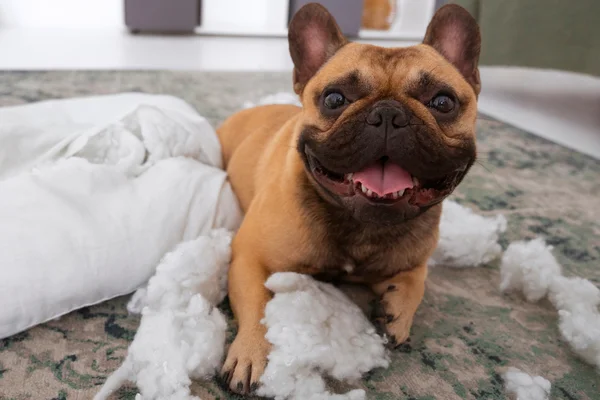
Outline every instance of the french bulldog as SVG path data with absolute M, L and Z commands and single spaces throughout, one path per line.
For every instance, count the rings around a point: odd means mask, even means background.
M 232 243 L 232 261 L 229 273 L 229 300 L 239 327 L 237 335 L 230 347 L 222 371 L 222 377 L 233 391 L 244 394 L 256 391 L 271 347 L 265 338 L 266 329 L 261 320 L 271 295 L 264 285 L 270 274 L 284 271 L 308 274 L 320 279 L 362 283 L 369 286 L 378 297 L 380 306 L 374 322 L 383 328 L 394 346 L 408 340 L 413 318 L 424 294 L 428 259 L 437 245 L 442 202 L 463 179 L 476 159 L 475 128 L 480 81 L 478 67 L 481 39 L 477 22 L 466 10 L 456 5 L 445 5 L 433 15 L 422 44 L 401 48 L 387 48 L 350 42 L 344 37 L 332 15 L 323 6 L 313 3 L 300 8 L 289 24 L 289 48 L 293 64 L 293 87 L 303 106 L 271 105 L 242 110 L 229 118 L 217 129 L 230 182 L 246 215 Z

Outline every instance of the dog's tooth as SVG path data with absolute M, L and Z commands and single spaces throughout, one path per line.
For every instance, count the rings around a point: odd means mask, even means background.
M 394 192 L 393 194 L 392 192 L 392 198 L 394 199 L 398 199 L 399 197 L 398 192 Z
M 367 196 L 371 197 L 373 196 L 373 192 L 369 189 L 367 189 L 366 192 Z
M 370 190 L 368 189 L 364 186 L 361 185 L 361 189 L 363 193 L 367 194 L 367 190 L 368 191 Z
M 418 178 L 417 178 L 413 176 L 412 179 L 413 184 L 415 187 L 419 185 L 419 181 Z
M 402 197 L 404 194 L 405 190 L 401 190 L 397 192 L 398 196 L 398 197 Z
M 348 175 L 347 173 L 347 178 L 348 180 L 352 180 L 353 178 L 353 173 L 349 173 Z

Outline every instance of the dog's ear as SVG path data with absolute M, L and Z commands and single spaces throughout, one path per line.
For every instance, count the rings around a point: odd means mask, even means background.
M 333 17 L 325 7 L 316 3 L 309 3 L 298 10 L 291 20 L 288 29 L 288 37 L 290 54 L 294 64 L 293 78 L 294 82 L 294 90 L 297 94 L 301 94 L 305 86 L 321 66 L 341 48 L 347 41 Z
M 476 94 L 479 94 L 481 86 L 479 75 L 478 66 L 481 44 L 481 39 L 480 30 L 476 20 L 472 17 L 470 13 L 461 6 L 454 4 L 449 4 L 442 7 L 436 12 L 428 26 L 423 43 L 433 47 L 436 50 L 457 68 L 474 89 Z

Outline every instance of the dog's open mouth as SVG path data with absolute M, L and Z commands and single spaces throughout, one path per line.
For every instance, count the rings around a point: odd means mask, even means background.
M 361 196 L 367 199 L 370 203 L 383 205 L 404 202 L 414 206 L 425 207 L 439 202 L 451 193 L 467 172 L 461 169 L 439 179 L 428 179 L 416 177 L 398 165 L 391 162 L 385 157 L 362 169 L 351 173 L 341 174 L 328 170 L 313 156 L 307 151 L 308 162 L 312 174 L 316 181 L 327 190 L 342 196 Z

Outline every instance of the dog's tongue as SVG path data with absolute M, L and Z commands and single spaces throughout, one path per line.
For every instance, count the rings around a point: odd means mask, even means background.
M 362 170 L 354 173 L 352 178 L 356 182 L 360 182 L 363 186 L 382 197 L 388 194 L 414 187 L 413 185 L 411 174 L 406 171 L 399 166 L 390 162 L 384 162 L 379 161 Z

